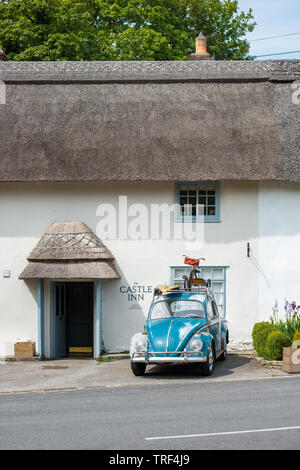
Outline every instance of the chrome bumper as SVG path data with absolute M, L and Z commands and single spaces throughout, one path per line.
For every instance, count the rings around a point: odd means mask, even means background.
M 134 352 L 131 361 L 136 362 L 149 364 L 152 363 L 156 364 L 163 363 L 190 363 L 205 362 L 208 358 L 201 352 L 196 353 L 191 351 L 185 351 L 183 352 L 156 352 L 140 353 Z M 179 356 L 169 356 L 172 354 L 176 354 Z

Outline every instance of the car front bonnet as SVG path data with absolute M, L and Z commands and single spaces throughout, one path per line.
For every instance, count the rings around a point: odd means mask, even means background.
M 158 353 L 158 352 L 172 354 L 173 351 L 176 357 L 179 351 L 183 351 L 187 343 L 191 337 L 198 329 L 203 328 L 206 324 L 205 319 L 195 318 L 171 318 L 163 319 L 152 320 L 148 323 L 147 330 L 152 351 Z

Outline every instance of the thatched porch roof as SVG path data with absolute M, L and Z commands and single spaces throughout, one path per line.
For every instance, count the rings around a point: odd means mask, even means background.
M 88 262 L 77 262 L 73 263 L 69 262 L 60 263 L 54 262 L 30 262 L 18 279 L 58 279 L 62 280 L 67 279 L 119 279 L 120 277 L 113 263 L 107 262 L 91 261 L 93 262 L 86 261 Z
M 29 264 L 18 278 L 23 279 L 34 279 L 38 278 L 55 279 L 117 279 L 120 277 L 116 269 L 113 264 L 114 256 L 96 235 L 82 222 L 70 222 L 68 223 L 53 223 L 42 237 L 28 257 Z

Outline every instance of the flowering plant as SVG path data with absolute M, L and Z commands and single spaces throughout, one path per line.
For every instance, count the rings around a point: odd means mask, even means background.
M 281 318 L 278 306 L 277 299 L 275 302 L 273 309 L 273 315 L 270 316 L 270 322 L 275 325 L 278 329 L 286 334 L 292 341 L 294 336 L 295 332 L 300 330 L 300 305 L 297 305 L 296 301 L 289 302 L 289 301 L 285 299 L 284 308 L 284 313 L 283 318 Z

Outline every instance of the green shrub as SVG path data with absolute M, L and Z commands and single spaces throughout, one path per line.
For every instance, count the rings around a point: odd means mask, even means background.
M 298 331 L 296 331 L 293 338 L 293 342 L 292 347 L 295 348 L 300 348 L 300 332 Z
M 294 335 L 293 340 L 294 341 L 300 340 L 300 332 L 298 331 L 296 331 Z
M 278 331 L 276 327 L 272 324 L 268 322 L 259 322 L 261 323 L 256 323 L 253 328 L 252 334 L 253 342 L 253 346 L 258 355 L 259 356 L 265 359 L 268 359 L 268 353 L 266 348 L 267 338 L 269 334 L 270 333 L 274 331 Z
M 273 360 L 282 360 L 283 351 L 283 347 L 288 347 L 291 345 L 290 338 L 284 333 L 278 330 L 279 331 L 273 331 L 269 333 L 267 338 L 266 345 L 266 349 L 268 357 L 268 359 Z
M 297 316 L 293 316 L 284 320 L 280 319 L 276 324 L 276 327 L 290 338 L 291 342 L 293 341 L 293 338 L 297 331 L 299 332 L 300 326 L 300 318 L 296 317 Z

